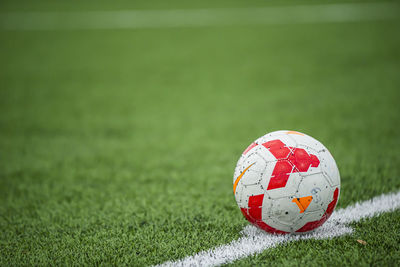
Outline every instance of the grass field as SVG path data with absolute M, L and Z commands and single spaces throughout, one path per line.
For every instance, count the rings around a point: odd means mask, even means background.
M 335 158 L 340 170 L 342 187 L 338 208 L 388 192 L 397 192 L 400 188 L 400 53 L 399 20 L 273 25 L 249 25 L 136 29 L 22 31 L 18 30 L 0 30 L 0 265 L 55 265 L 106 264 L 151 265 L 181 258 L 237 239 L 247 222 L 238 209 L 232 193 L 232 175 L 237 159 L 250 142 L 270 131 L 288 129 L 304 132 L 318 139 L 327 146 Z M 352 224 L 355 232 L 351 235 L 329 240 L 309 240 L 290 243 L 238 261 L 234 265 L 393 265 L 400 265 L 400 211 Z M 52 2 L 34 4 L 7 2 L 0 3 L 0 16 L 12 12 L 68 10 L 161 9 L 232 7 L 257 7 L 265 5 L 262 1 L 183 3 L 175 0 L 169 7 L 160 2 L 118 3 L 115 7 L 105 1 L 100 4 Z M 267 5 L 291 5 L 297 2 L 273 1 Z M 357 239 L 365 240 L 367 245 L 358 244 Z

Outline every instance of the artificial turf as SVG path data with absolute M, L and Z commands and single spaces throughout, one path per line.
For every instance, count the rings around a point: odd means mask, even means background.
M 241 229 L 248 224 L 237 207 L 232 192 L 232 173 L 239 155 L 250 142 L 267 132 L 283 129 L 302 131 L 318 139 L 327 146 L 335 158 L 340 169 L 342 186 L 338 208 L 388 192 L 397 192 L 400 188 L 400 105 L 400 36 L 398 32 L 400 20 L 389 21 L 265 26 L 260 25 L 193 28 L 118 30 L 24 31 L 0 31 L 0 265 L 54 265 L 107 264 L 150 265 L 181 258 L 231 241 L 239 237 Z M 355 231 L 353 235 L 322 241 L 309 240 L 292 243 L 234 262 L 239 265 L 341 265 L 400 265 L 399 211 L 353 224 Z M 364 239 L 368 245 L 358 244 L 355 239 Z M 19 10 L 10 4 L 5 10 Z

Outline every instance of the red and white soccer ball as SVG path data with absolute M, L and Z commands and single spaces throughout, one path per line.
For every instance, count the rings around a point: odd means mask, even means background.
M 323 224 L 331 215 L 339 198 L 340 184 L 340 175 L 334 159 L 328 150 L 320 142 L 305 134 L 293 131 L 277 131 L 262 136 L 254 142 L 244 151 L 237 164 L 234 175 L 233 188 L 237 203 L 246 219 L 256 226 L 268 232 L 277 234 L 296 233 L 304 233 L 315 229 Z

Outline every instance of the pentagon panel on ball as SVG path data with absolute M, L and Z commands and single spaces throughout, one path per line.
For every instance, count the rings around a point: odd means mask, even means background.
M 245 218 L 256 226 L 270 233 L 280 234 L 309 232 L 321 226 L 331 215 L 338 201 L 340 190 L 340 175 L 334 159 L 326 147 L 314 138 L 296 131 L 277 131 L 262 136 L 248 146 L 242 154 L 235 169 L 233 181 L 233 189 L 236 201 Z

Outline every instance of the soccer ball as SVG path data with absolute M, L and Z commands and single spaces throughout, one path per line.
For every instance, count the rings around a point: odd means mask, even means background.
M 233 189 L 236 201 L 246 219 L 256 226 L 270 233 L 280 234 L 295 233 L 304 233 L 315 229 L 323 224 L 331 215 L 339 198 L 340 182 L 340 175 L 334 159 L 328 150 L 320 142 L 309 136 L 295 131 L 277 131 L 262 136 L 250 145 L 242 154 L 235 169 L 233 181 Z

